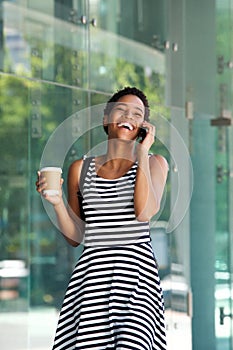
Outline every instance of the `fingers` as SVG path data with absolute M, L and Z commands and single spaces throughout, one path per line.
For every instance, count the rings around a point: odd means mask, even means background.
M 155 139 L 156 127 L 152 124 L 146 121 L 145 120 L 142 124 L 142 127 L 147 129 L 147 133 L 145 138 L 144 139 L 141 143 L 142 143 L 146 146 L 151 147 L 151 146 L 154 142 Z
M 156 128 L 155 126 L 147 121 L 145 121 L 142 123 L 142 127 L 144 127 L 148 129 L 148 133 L 153 136 L 155 136 Z
M 37 192 L 41 194 L 45 197 L 46 197 L 46 194 L 43 194 L 43 191 L 46 189 L 47 185 L 46 178 L 41 176 L 41 174 L 39 170 L 37 173 L 37 181 L 35 183 Z M 63 182 L 64 184 L 64 179 L 62 178 L 61 177 L 60 184 L 62 188 Z
M 147 133 L 145 138 L 137 145 L 137 152 L 139 158 L 142 155 L 148 154 L 149 151 L 155 140 L 155 137 L 156 127 L 147 121 L 145 121 L 142 123 L 142 127 L 147 129 Z
M 40 192 L 38 193 L 43 194 L 43 190 L 45 189 L 47 184 L 46 185 L 46 181 L 45 177 L 41 177 L 41 174 L 39 170 L 37 173 L 37 179 L 36 184 L 35 182 L 37 192 Z

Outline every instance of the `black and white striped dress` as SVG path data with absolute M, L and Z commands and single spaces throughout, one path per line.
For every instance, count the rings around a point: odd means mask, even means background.
M 86 226 L 84 246 L 83 252 L 75 268 L 66 292 L 59 319 L 53 350 L 114 350 L 166 350 L 166 345 L 163 298 L 158 274 L 156 261 L 151 246 L 148 222 L 139 222 L 135 219 L 133 200 L 134 189 L 137 167 L 137 163 L 122 177 L 112 180 L 102 178 L 97 175 L 95 169 L 95 162 L 93 158 L 88 170 L 83 189 L 83 206 L 86 218 Z

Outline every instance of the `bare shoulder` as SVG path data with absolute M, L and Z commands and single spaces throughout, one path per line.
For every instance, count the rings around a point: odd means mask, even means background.
M 169 169 L 169 166 L 167 161 L 165 157 L 161 155 L 158 154 L 154 154 L 150 156 L 149 160 L 150 164 L 150 168 L 154 170 L 159 169 L 159 170 L 164 172 L 167 173 Z
M 71 185 L 78 186 L 81 172 L 82 167 L 83 163 L 83 159 L 79 159 L 77 160 L 76 160 L 70 165 L 68 173 L 68 184 Z
M 158 166 L 158 164 L 163 167 L 168 168 L 168 163 L 165 157 L 159 154 L 152 154 L 149 159 L 150 159 L 150 162 L 153 166 L 153 164 L 157 164 Z
M 83 163 L 83 159 L 80 159 L 76 160 L 72 163 L 71 164 L 69 168 L 69 171 L 79 171 L 81 168 Z

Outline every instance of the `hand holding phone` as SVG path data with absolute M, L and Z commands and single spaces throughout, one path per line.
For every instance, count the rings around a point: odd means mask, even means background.
M 148 130 L 147 128 L 143 127 L 141 127 L 139 133 L 139 138 L 140 138 L 139 142 L 142 142 L 145 138 L 147 134 Z

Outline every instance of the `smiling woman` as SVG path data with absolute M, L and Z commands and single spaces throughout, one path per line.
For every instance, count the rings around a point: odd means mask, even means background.
M 135 140 L 139 136 L 144 120 L 145 111 L 145 107 L 142 100 L 137 96 L 133 94 L 129 94 L 120 97 L 118 101 L 110 104 L 113 104 L 112 108 L 107 107 L 110 111 L 110 113 L 104 117 L 104 125 L 108 134 L 110 140 L 118 136 L 113 131 L 119 129 L 123 130 L 122 136 L 128 135 L 131 140 Z M 113 133 L 110 132 L 111 129 Z
M 73 162 L 69 168 L 68 181 L 68 209 L 64 204 L 61 190 L 58 196 L 49 196 L 43 193 L 46 186 L 46 179 L 39 177 L 36 188 L 53 206 L 58 219 L 60 230 L 71 245 L 76 246 L 83 240 L 85 248 L 75 268 L 69 284 L 61 311 L 53 350 L 94 349 L 102 350 L 111 349 L 166 350 L 166 342 L 163 299 L 157 265 L 152 248 L 149 225 L 150 218 L 159 210 L 168 172 L 167 162 L 161 155 L 148 155 L 155 138 L 155 127 L 149 123 L 149 106 L 145 95 L 136 87 L 119 90 L 107 103 L 102 124 L 108 136 L 107 154 L 92 158 L 89 163 L 82 187 L 82 202 L 77 201 L 77 193 L 80 189 L 80 175 L 84 160 L 80 159 Z M 142 126 L 148 130 L 144 139 L 138 142 Z M 85 224 L 81 219 L 81 212 L 85 213 Z

